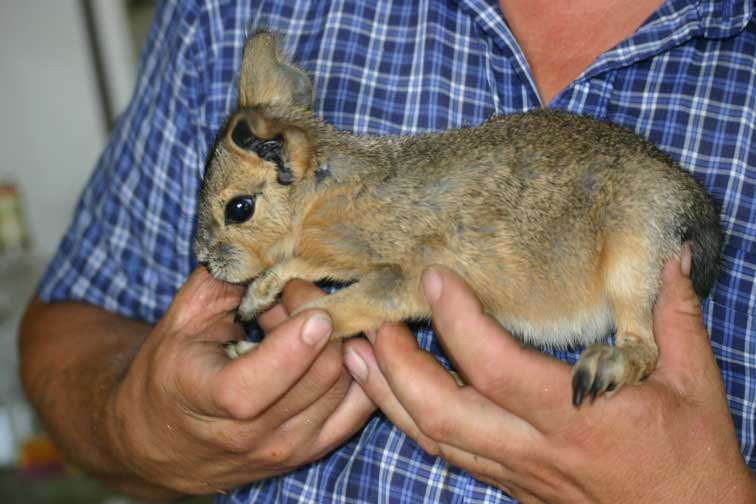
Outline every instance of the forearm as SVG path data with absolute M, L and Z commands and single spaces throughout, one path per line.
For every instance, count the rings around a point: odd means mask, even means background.
M 170 498 L 178 495 L 139 480 L 126 469 L 119 459 L 113 443 L 112 430 L 107 428 L 109 412 L 119 380 L 125 373 L 151 328 L 148 324 L 126 319 L 92 306 L 78 303 L 45 304 L 35 298 L 29 306 L 20 327 L 20 354 L 22 379 L 28 399 L 33 405 L 59 448 L 71 462 L 122 492 L 149 498 Z

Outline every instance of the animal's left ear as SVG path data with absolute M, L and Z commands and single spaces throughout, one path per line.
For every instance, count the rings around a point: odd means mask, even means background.
M 259 112 L 253 109 L 248 109 L 239 112 L 231 121 L 228 129 L 227 140 L 237 148 L 258 157 L 262 160 L 274 164 L 276 169 L 277 179 L 280 184 L 287 185 L 301 180 L 313 171 L 315 161 L 312 149 L 312 144 L 304 129 L 285 121 L 266 118 Z

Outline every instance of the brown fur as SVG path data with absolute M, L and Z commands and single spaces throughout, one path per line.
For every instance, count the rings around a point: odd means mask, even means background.
M 248 41 L 243 58 L 239 109 L 220 138 L 208 166 L 201 196 L 196 254 L 214 276 L 230 282 L 251 283 L 238 311 L 247 320 L 272 304 L 288 279 L 355 281 L 350 287 L 306 305 L 327 310 L 333 319 L 336 339 L 376 328 L 384 322 L 431 316 L 419 282 L 425 267 L 442 263 L 459 273 L 475 291 L 487 312 L 526 343 L 558 347 L 596 343 L 614 326 L 617 347 L 595 344 L 585 351 L 574 371 L 575 401 L 640 380 L 653 370 L 658 355 L 650 319 L 664 261 L 680 253 L 683 240 L 692 240 L 695 285 L 703 297 L 713 283 L 722 237 L 716 209 L 702 189 L 666 156 L 633 133 L 607 123 L 560 112 L 541 111 L 494 118 L 477 127 L 414 137 L 359 137 L 336 131 L 313 116 L 309 109 L 311 93 L 306 75 L 282 59 L 271 34 L 259 33 Z M 254 214 L 242 222 L 226 222 L 226 207 L 234 197 L 254 196 Z M 277 155 L 262 152 L 258 142 L 279 138 Z

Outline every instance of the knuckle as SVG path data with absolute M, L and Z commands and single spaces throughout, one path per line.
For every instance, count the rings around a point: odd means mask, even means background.
M 257 447 L 268 434 L 266 427 L 258 422 L 244 423 L 219 419 L 205 419 L 191 430 L 187 429 L 186 432 L 190 432 L 209 453 L 223 453 L 229 456 L 240 456 L 245 457 Z
M 279 440 L 272 446 L 266 448 L 263 452 L 262 456 L 266 464 L 269 464 L 275 466 L 288 466 L 293 459 L 296 451 L 292 442 Z
M 473 387 L 484 396 L 490 398 L 496 396 L 509 388 L 509 381 L 506 376 L 491 374 L 493 373 L 488 373 L 486 369 L 482 369 L 480 373 L 477 373 L 472 382 Z
M 433 440 L 447 440 L 451 431 L 449 422 L 443 415 L 435 414 L 429 412 L 417 421 L 421 433 Z
M 220 449 L 227 453 L 235 455 L 241 455 L 249 452 L 256 442 L 250 436 L 238 431 L 234 432 L 219 431 L 215 435 L 213 441 L 218 445 Z
M 495 359 L 486 359 L 476 363 L 476 368 L 469 373 L 466 377 L 475 390 L 484 396 L 490 399 L 495 399 L 500 397 L 513 387 L 515 376 L 511 373 L 503 371 L 500 362 Z
M 241 392 L 244 388 L 240 387 L 234 387 L 226 385 L 216 388 L 213 395 L 215 404 L 217 408 L 233 419 L 240 420 L 248 419 L 254 416 L 254 411 L 253 406 L 247 396 Z
M 433 440 L 421 434 L 416 440 L 417 443 L 424 452 L 433 457 L 437 457 L 441 456 L 441 450 L 439 444 Z

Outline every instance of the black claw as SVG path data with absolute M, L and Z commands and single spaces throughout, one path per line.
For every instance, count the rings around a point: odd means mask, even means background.
M 597 375 L 595 378 L 591 388 L 591 403 L 593 403 L 597 396 L 602 393 L 605 388 L 603 384 L 603 380 L 602 380 L 600 375 Z
M 588 373 L 580 370 L 578 370 L 574 375 L 572 381 L 573 395 L 572 402 L 574 407 L 578 408 L 581 404 L 590 386 L 591 379 Z
M 606 391 L 610 392 L 616 389 L 617 385 L 616 383 L 612 382 L 608 384 L 606 388 Z

